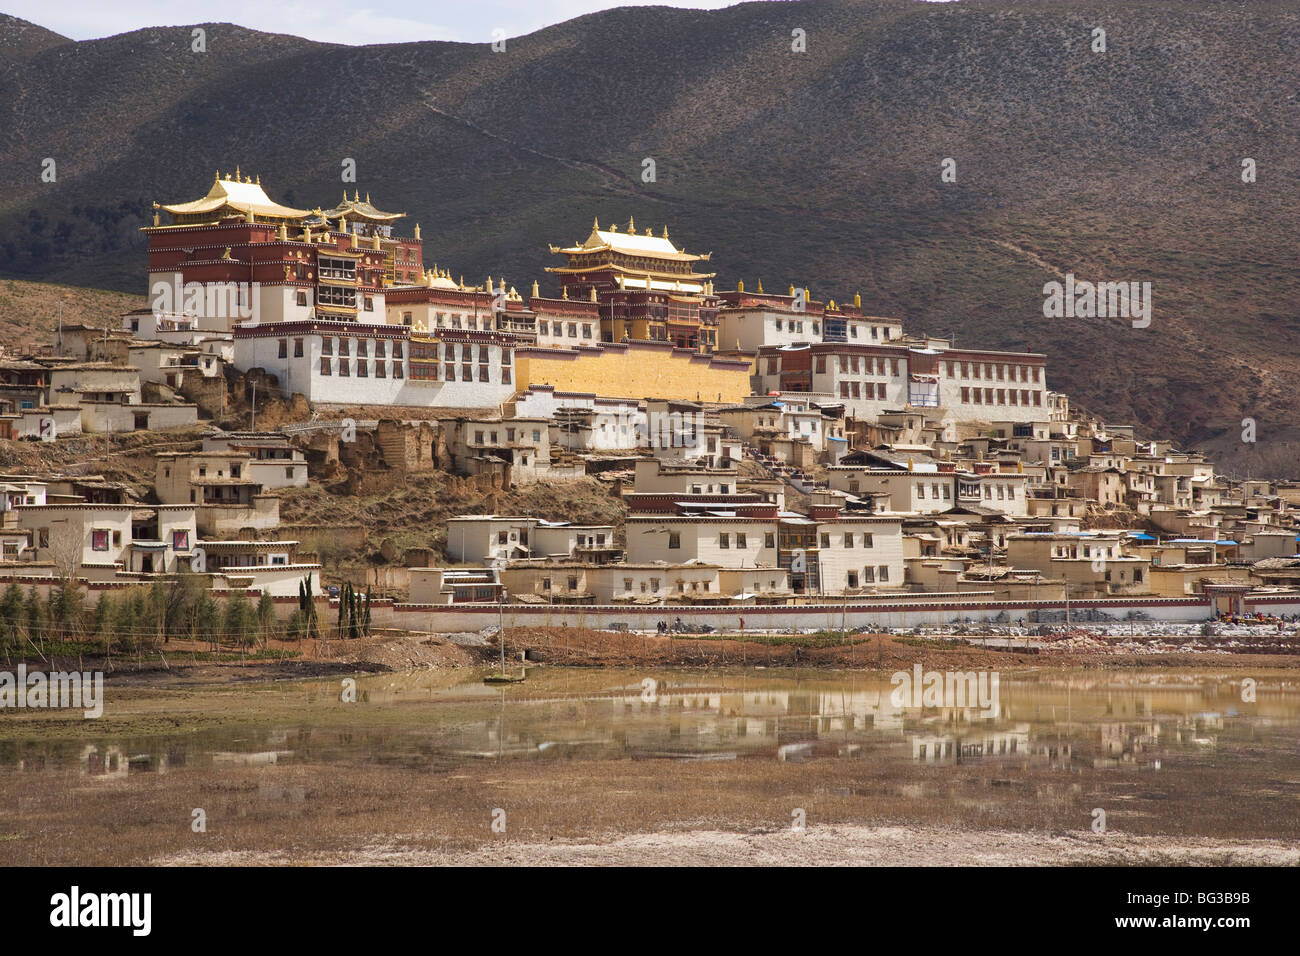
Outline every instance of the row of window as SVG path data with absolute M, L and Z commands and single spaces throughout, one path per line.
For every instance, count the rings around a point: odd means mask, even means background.
M 962 362 L 939 362 L 948 377 L 959 378 L 1035 382 L 1040 382 L 1041 368 L 1036 366 L 1011 365 L 998 363 Z
M 356 290 L 351 288 L 320 286 L 317 292 L 317 304 L 338 306 L 352 308 L 356 308 Z M 309 303 L 309 293 L 303 289 L 296 292 L 295 302 L 298 307 L 307 307 Z M 364 311 L 374 311 L 374 300 L 372 296 L 363 296 Z
M 855 588 L 865 584 L 884 583 L 889 582 L 889 568 L 887 564 L 874 567 L 868 566 L 863 567 L 860 576 L 857 571 L 851 570 L 846 572 L 846 587 Z
M 840 397 L 845 399 L 852 398 L 864 398 L 868 400 L 886 400 L 886 382 L 876 382 L 840 381 Z
M 348 356 L 354 352 L 359 357 L 367 357 L 369 353 L 369 340 L 363 338 L 357 339 L 325 337 L 322 341 L 321 354 L 325 356 L 333 356 L 337 348 L 337 355 Z M 374 355 L 379 358 L 391 357 L 400 360 L 404 355 L 403 342 L 397 341 L 390 343 L 385 340 L 376 340 L 374 344 Z M 298 358 L 304 357 L 305 352 L 304 338 L 294 338 L 293 343 L 293 357 Z M 279 339 L 278 344 L 278 357 L 284 359 L 288 357 L 288 339 Z
M 91 549 L 95 551 L 106 552 L 110 550 L 110 545 L 115 548 L 121 547 L 123 536 L 121 530 L 103 529 L 91 529 Z M 172 531 L 172 549 L 178 551 L 188 551 L 190 546 L 190 532 L 186 530 Z M 49 528 L 38 528 L 37 533 L 37 548 L 49 548 Z
M 488 432 L 484 430 L 475 430 L 473 442 L 477 445 L 484 445 L 486 436 L 488 445 L 496 445 L 499 433 L 495 430 Z M 514 443 L 516 436 L 516 428 L 509 428 L 505 430 L 507 443 Z M 532 441 L 538 444 L 541 440 L 541 429 L 532 429 L 531 434 Z M 521 428 L 518 433 L 522 441 L 528 433 Z M 604 540 L 604 535 L 600 535 L 602 544 Z
M 1013 389 L 974 388 L 963 386 L 961 390 L 961 401 L 965 404 L 1003 405 L 1042 406 L 1042 392 L 1037 390 Z
M 566 325 L 559 320 L 549 323 L 545 320 L 538 320 L 538 336 L 552 335 L 556 337 L 564 337 L 566 330 Z M 567 338 L 578 338 L 580 332 L 582 339 L 593 339 L 593 326 L 589 323 L 582 323 L 568 322 L 567 327 Z M 553 333 L 549 330 L 553 323 Z
M 366 359 L 338 358 L 337 368 L 339 377 L 352 377 L 355 369 L 355 377 L 384 379 L 388 377 L 388 362 L 383 359 L 376 359 L 372 363 Z M 329 376 L 334 374 L 334 358 L 322 357 L 320 361 L 320 375 Z M 404 367 L 402 362 L 394 360 L 392 364 L 392 379 L 404 379 Z
M 900 359 L 875 356 L 846 355 L 842 354 L 838 356 L 838 364 L 840 373 L 868 374 L 898 377 L 900 371 Z M 817 356 L 817 364 L 816 371 L 823 374 L 826 370 L 826 355 Z

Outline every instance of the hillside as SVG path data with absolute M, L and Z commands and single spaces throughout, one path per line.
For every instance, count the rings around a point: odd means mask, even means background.
M 190 53 L 190 27 L 157 28 L 77 44 L 31 32 L 17 20 L 0 21 L 0 50 L 21 41 L 24 53 L 0 64 L 0 245 L 0 274 L 144 292 L 142 235 L 151 204 L 199 197 L 218 167 L 257 172 L 276 200 L 310 206 L 336 201 L 342 160 L 357 160 L 360 190 L 422 223 L 427 258 L 469 278 L 503 274 L 521 290 L 553 262 L 546 245 L 584 237 L 593 217 L 669 229 L 692 252 L 712 251 L 720 288 L 761 277 L 770 289 L 806 283 L 815 295 L 845 298 L 860 290 L 867 310 L 902 316 L 912 332 L 953 333 L 959 346 L 1028 347 L 1051 356 L 1050 381 L 1098 413 L 1231 454 L 1239 466 L 1293 473 L 1300 432 L 1290 419 L 1300 354 L 1295 253 L 1300 225 L 1300 128 L 1293 77 L 1300 74 L 1300 0 L 1252 3 L 1007 0 L 934 4 L 900 0 L 811 0 L 798 4 L 753 3 L 713 12 L 631 7 L 579 18 L 508 42 L 504 54 L 479 44 L 425 43 L 345 48 L 210 23 L 207 54 Z M 1089 280 L 1152 281 L 1156 312 L 1145 330 L 1118 319 L 1044 319 L 1042 284 L 1068 272 Z M 1241 456 L 1240 420 L 1256 418 L 1260 443 Z M 58 183 L 40 183 L 42 158 L 58 160 Z M 807 30 L 808 53 L 790 53 L 792 28 Z M 1258 162 L 1258 182 L 1241 183 L 1242 157 Z M 957 160 L 957 183 L 939 182 L 944 157 Z M 1091 52 L 1091 29 L 1107 29 L 1107 53 Z M 641 182 L 643 158 L 655 158 L 657 182 Z
M 147 306 L 147 297 L 117 291 L 14 280 L 0 280 L 0 345 L 11 351 L 18 351 L 53 344 L 60 315 L 65 325 L 78 324 L 118 327 L 123 313 Z

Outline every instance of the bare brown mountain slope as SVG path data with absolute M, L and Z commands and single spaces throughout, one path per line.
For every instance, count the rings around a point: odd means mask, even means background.
M 208 24 L 208 53 L 191 54 L 189 26 L 48 47 L 0 65 L 0 232 L 0 273 L 144 291 L 141 234 L 151 202 L 195 199 L 217 167 L 257 171 L 279 201 L 312 206 L 337 199 L 342 160 L 356 159 L 361 191 L 421 222 L 430 258 L 469 278 L 503 274 L 522 289 L 551 261 L 546 245 L 583 236 L 593 216 L 669 229 L 690 251 L 713 251 L 721 287 L 761 277 L 770 288 L 795 282 L 840 299 L 860 290 L 867 309 L 902 316 L 912 331 L 955 334 L 959 346 L 1026 347 L 1051 355 L 1051 382 L 1110 418 L 1239 453 L 1241 419 L 1257 419 L 1259 442 L 1236 460 L 1294 472 L 1294 384 L 1300 376 L 1295 253 L 1300 235 L 1300 121 L 1294 77 L 1300 74 L 1300 0 L 1250 3 L 1098 0 L 929 4 L 903 0 L 811 0 L 798 4 L 752 3 L 712 12 L 632 7 L 591 15 L 508 41 L 504 54 L 484 44 L 419 43 L 345 48 Z M 1145 330 L 1118 319 L 1044 319 L 1042 284 L 1063 272 L 1085 279 L 1153 282 L 1154 318 Z M 39 182 L 42 158 L 58 159 L 58 183 Z M 791 53 L 792 29 L 807 31 L 807 53 Z M 955 159 L 957 182 L 940 182 L 940 162 Z M 1242 159 L 1258 163 L 1258 181 L 1241 182 Z M 1106 53 L 1092 52 L 1094 27 L 1106 29 Z M 656 160 L 656 182 L 641 181 L 644 158 Z

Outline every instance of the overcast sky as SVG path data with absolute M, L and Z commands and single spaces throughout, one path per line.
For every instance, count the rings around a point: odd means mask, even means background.
M 636 0 L 627 4 L 602 0 L 344 0 L 147 0 L 0 0 L 0 10 L 77 40 L 108 36 L 146 27 L 218 22 L 231 22 L 261 31 L 291 34 L 319 41 L 357 44 L 441 40 L 489 43 L 494 29 L 501 28 L 511 38 L 581 15 L 617 6 L 662 5 L 701 9 L 716 9 L 732 5 L 736 0 Z

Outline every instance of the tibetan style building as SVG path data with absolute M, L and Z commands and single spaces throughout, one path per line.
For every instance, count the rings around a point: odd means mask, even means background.
M 624 232 L 616 224 L 603 231 L 596 222 L 587 240 L 571 247 L 551 247 L 551 252 L 565 255 L 568 264 L 547 269 L 560 277 L 563 298 L 588 299 L 593 293 L 599 305 L 602 342 L 641 341 L 671 342 L 675 347 L 710 353 L 716 348 L 719 299 L 713 292 L 713 272 L 696 272 L 697 263 L 708 261 L 711 254 L 694 255 L 677 248 L 669 239 L 666 227 L 658 238 L 648 228 L 643 236 L 636 233 L 634 221 L 630 220 Z
M 161 328 L 189 327 L 216 332 L 229 332 L 237 325 L 319 320 L 341 322 L 385 323 L 384 288 L 416 282 L 424 274 L 418 225 L 413 238 L 392 237 L 393 223 L 405 214 L 382 212 L 356 197 L 329 211 L 295 209 L 271 201 L 259 182 L 237 174 L 215 177 L 207 195 L 193 202 L 155 206 L 154 223 L 143 230 L 149 237 L 150 317 Z M 173 217 L 170 224 L 160 223 L 159 209 Z

